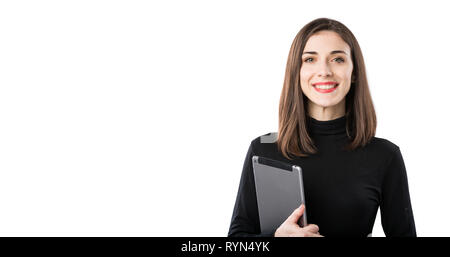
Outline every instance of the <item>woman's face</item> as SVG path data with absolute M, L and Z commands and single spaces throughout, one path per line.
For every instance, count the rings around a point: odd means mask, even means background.
M 302 57 L 302 64 L 300 72 L 301 84 L 301 88 L 303 92 L 309 100 L 308 106 L 310 112 L 327 114 L 326 116 L 334 116 L 338 113 L 345 112 L 345 97 L 350 89 L 353 68 L 353 64 L 351 58 L 351 50 L 349 46 L 335 31 L 320 31 L 312 35 L 308 40 L 304 49 Z M 329 111 L 325 112 L 326 108 Z

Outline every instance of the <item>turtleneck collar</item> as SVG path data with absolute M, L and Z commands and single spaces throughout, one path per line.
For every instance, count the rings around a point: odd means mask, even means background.
M 346 115 L 336 119 L 324 121 L 320 121 L 315 119 L 308 115 L 307 114 L 307 118 L 308 128 L 311 133 L 316 134 L 326 135 L 345 134 L 346 132 Z

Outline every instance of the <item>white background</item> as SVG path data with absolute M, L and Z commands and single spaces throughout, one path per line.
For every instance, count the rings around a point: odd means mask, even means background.
M 289 48 L 295 36 L 304 25 L 315 18 L 326 17 L 341 21 L 355 34 L 363 51 L 370 87 L 378 118 L 377 136 L 385 138 L 400 146 L 406 166 L 418 236 L 449 236 L 449 135 L 449 68 L 450 58 L 448 28 L 450 21 L 443 1 L 375 1 L 215 1 L 1 1 L 0 6 L 0 236 L 227 236 L 245 155 L 252 139 L 265 133 L 277 131 L 278 105 Z M 373 231 L 373 236 L 384 236 L 378 216 Z

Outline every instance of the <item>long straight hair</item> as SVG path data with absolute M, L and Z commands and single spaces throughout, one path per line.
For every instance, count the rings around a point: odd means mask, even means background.
M 312 21 L 304 26 L 295 37 L 290 49 L 286 66 L 285 77 L 279 104 L 279 123 L 277 143 L 279 151 L 288 159 L 292 159 L 289 155 L 304 157 L 317 153 L 318 151 L 313 141 L 308 132 L 308 124 L 306 104 L 308 100 L 301 90 L 300 77 L 300 70 L 302 63 L 302 56 L 307 40 L 314 34 L 320 31 L 326 30 L 333 31 L 339 34 L 344 41 L 350 46 L 353 65 L 353 80 L 349 91 L 345 97 L 346 133 L 349 139 L 349 143 L 342 149 L 349 151 L 365 146 L 375 135 L 377 122 L 376 115 L 368 84 L 363 56 L 359 45 L 353 33 L 344 25 L 338 21 L 326 18 L 320 18 Z

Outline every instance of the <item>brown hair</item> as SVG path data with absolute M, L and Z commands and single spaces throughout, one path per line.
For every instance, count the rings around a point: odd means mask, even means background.
M 289 154 L 303 157 L 317 153 L 317 149 L 308 133 L 308 122 L 306 110 L 307 99 L 301 90 L 300 79 L 300 70 L 302 63 L 302 55 L 307 41 L 313 34 L 323 30 L 329 30 L 338 33 L 345 42 L 350 46 L 353 65 L 352 80 L 351 88 L 345 97 L 346 119 L 347 120 L 346 129 L 347 135 L 350 140 L 349 144 L 344 147 L 344 150 L 353 150 L 361 146 L 365 146 L 375 135 L 377 122 L 376 115 L 369 89 L 362 52 L 358 43 L 355 37 L 347 27 L 338 21 L 326 18 L 320 18 L 312 21 L 305 25 L 298 33 L 294 39 L 289 52 L 286 68 L 284 83 L 280 99 L 279 108 L 279 123 L 277 143 L 279 151 L 287 158 L 290 159 Z

